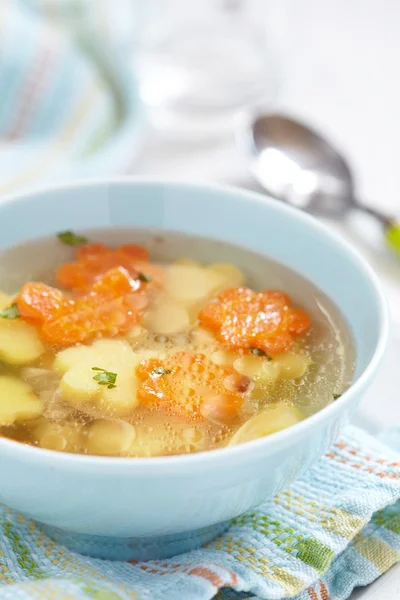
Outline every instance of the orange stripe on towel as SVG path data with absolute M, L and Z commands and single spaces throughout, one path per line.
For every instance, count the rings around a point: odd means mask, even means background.
M 223 587 L 224 583 L 217 574 L 209 569 L 205 568 L 199 568 L 201 567 L 190 570 L 188 574 L 191 575 L 195 575 L 202 578 L 206 580 L 210 583 L 217 588 Z
M 328 591 L 325 585 L 321 580 L 320 582 L 320 586 L 321 600 L 329 600 L 329 596 Z
M 315 588 L 308 588 L 307 591 L 309 595 L 310 599 L 311 600 L 318 600 L 318 597 L 314 589 Z

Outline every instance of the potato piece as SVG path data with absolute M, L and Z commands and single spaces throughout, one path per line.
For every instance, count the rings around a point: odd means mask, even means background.
M 63 398 L 76 408 L 79 409 L 82 403 L 89 399 L 102 395 L 102 389 L 98 383 L 93 378 L 95 374 L 89 364 L 85 363 L 71 368 L 67 371 L 61 380 L 59 388 L 58 388 Z M 99 363 L 91 361 L 91 365 L 95 366 Z
M 218 273 L 223 276 L 225 280 L 223 284 L 225 288 L 236 287 L 242 287 L 245 281 L 245 277 L 242 271 L 233 265 L 228 263 L 216 263 L 209 266 L 208 268 Z
M 167 335 L 184 331 L 189 326 L 189 316 L 188 312 L 185 308 L 175 304 L 165 304 L 156 308 L 149 313 L 146 318 L 146 324 L 149 329 L 155 333 Z
M 116 456 L 127 453 L 134 442 L 136 435 L 135 428 L 130 424 L 124 421 L 116 419 L 99 419 L 90 425 L 87 432 L 86 442 L 86 446 L 89 452 L 93 454 L 109 456 Z
M 188 265 L 172 265 L 167 270 L 164 289 L 169 297 L 179 302 L 187 304 L 207 299 L 217 290 L 223 286 L 225 279 L 224 275 L 207 268 Z
M 0 359 L 10 364 L 19 365 L 27 364 L 33 362 L 42 355 L 45 349 L 35 328 L 19 319 L 6 319 L 0 318 Z
M 134 373 L 136 365 L 133 362 L 131 374 L 130 374 L 128 369 L 123 368 L 118 369 L 119 381 L 117 387 L 113 389 L 109 389 L 104 386 L 101 396 L 99 404 L 98 404 L 102 414 L 108 415 L 112 417 L 117 416 L 124 416 L 129 414 L 137 407 L 139 403 L 137 399 L 137 385 L 136 378 Z
M 0 291 L 0 311 L 1 311 L 10 306 L 12 302 L 12 297 L 9 295 L 5 293 Z
M 295 407 L 281 403 L 265 409 L 250 419 L 243 425 L 239 429 L 232 437 L 227 445 L 231 446 L 254 440 L 271 434 L 291 426 L 299 422 L 303 419 L 302 413 Z
M 161 333 L 161 331 L 156 331 L 155 327 L 161 326 L 163 329 L 166 320 L 176 321 L 179 328 L 179 321 L 184 321 L 186 330 L 191 323 L 195 323 L 198 319 L 198 314 L 204 305 L 204 301 L 179 301 L 170 297 L 165 293 L 161 292 L 152 300 L 151 307 L 144 320 L 144 326 L 157 333 Z M 174 333 L 173 330 L 168 333 Z M 175 331 L 180 331 L 180 328 Z M 154 318 L 154 324 L 152 322 Z
M 199 318 L 199 314 L 202 309 L 205 303 L 204 299 L 199 301 L 187 304 L 185 306 L 187 309 L 189 317 L 190 324 L 195 326 L 198 322 Z
M 108 414 L 124 414 L 135 408 L 137 403 L 134 373 L 134 361 L 135 355 L 129 345 L 125 342 L 113 340 L 101 340 L 88 347 L 71 348 L 59 353 L 54 364 L 54 368 L 59 371 L 66 370 L 62 378 L 59 389 L 64 399 L 74 406 L 82 409 L 82 403 L 100 407 Z M 97 373 L 93 371 L 93 367 L 98 367 L 117 374 L 116 388 L 110 389 L 101 385 L 93 378 Z
M 66 437 L 62 433 L 54 432 L 50 432 L 41 437 L 39 443 L 40 447 L 45 449 L 57 451 L 62 451 L 66 450 L 68 443 Z
M 127 454 L 132 457 L 145 457 L 158 456 L 167 453 L 167 450 L 169 443 L 172 439 L 171 431 L 168 431 L 164 425 L 155 423 L 154 426 L 142 425 L 142 424 L 135 426 L 136 435 Z
M 294 379 L 303 376 L 307 370 L 311 362 L 308 356 L 299 354 L 289 353 L 285 353 L 274 357 L 274 363 L 279 366 L 279 377 L 282 379 Z
M 135 375 L 135 369 L 141 360 L 161 357 L 162 353 L 155 351 L 142 351 L 136 354 L 127 342 L 119 340 L 105 340 L 96 341 L 90 346 L 70 348 L 59 353 L 56 358 L 53 365 L 54 370 L 63 375 L 59 388 L 62 398 L 71 405 L 90 414 L 102 413 L 112 417 L 127 415 L 138 406 L 138 401 L 136 396 L 137 386 Z M 107 371 L 117 374 L 116 387 L 110 390 L 106 385 L 101 385 L 93 378 L 96 374 L 92 367 L 98 367 Z
M 191 452 L 198 451 L 205 448 L 206 438 L 204 433 L 199 429 L 195 427 L 191 426 L 186 426 L 179 432 L 178 439 L 178 443 L 181 442 L 181 445 L 178 449 L 178 451 Z
M 175 454 L 188 451 L 196 445 L 200 446 L 204 439 L 203 433 L 198 436 L 195 428 L 176 422 L 172 428 L 167 426 L 158 420 L 154 419 L 145 424 L 139 424 L 135 426 L 136 436 L 129 450 L 128 455 L 136 457 L 146 457 Z
M 21 422 L 25 428 L 31 431 L 34 431 L 38 426 L 47 422 L 48 422 L 46 418 L 42 415 L 39 416 L 39 417 L 25 421 L 21 421 Z
M 216 343 L 216 339 L 214 335 L 209 331 L 201 327 L 197 327 L 191 332 L 191 336 L 194 344 L 203 347 L 209 347 L 207 348 L 213 347 Z
M 217 350 L 210 355 L 210 361 L 216 365 L 223 366 L 232 366 L 238 358 L 238 354 L 224 350 Z
M 175 261 L 175 265 L 196 266 L 200 266 L 202 265 L 198 262 L 192 259 L 184 257 L 181 257 L 181 258 Z
M 44 420 L 33 429 L 32 433 L 33 437 L 41 448 L 59 451 L 76 451 L 80 450 L 83 426 L 79 424 L 65 423 L 64 424 L 51 422 Z
M 172 336 L 171 339 L 174 345 L 174 347 L 177 347 L 183 349 L 187 349 L 191 342 L 191 340 L 189 332 L 185 331 L 185 332 L 178 333 Z M 164 339 L 164 337 L 166 337 L 167 341 L 169 339 L 167 336 L 158 336 L 157 339 L 160 343 L 166 343 L 160 341 Z M 171 354 L 174 353 L 173 349 L 171 353 Z
M 204 439 L 204 435 L 202 431 L 193 426 L 185 426 L 180 433 L 180 437 L 185 443 L 194 444 L 200 444 Z
M 174 422 L 171 427 L 157 419 L 152 419 L 145 424 L 141 424 L 135 425 L 136 436 L 129 450 L 128 455 L 134 457 L 146 457 L 176 454 L 197 451 L 206 448 L 206 434 L 195 426 L 191 426 L 178 421 Z
M 58 353 L 52 366 L 53 370 L 60 375 L 62 375 L 70 369 L 74 368 L 77 364 L 84 364 L 90 361 L 93 353 L 92 348 L 94 347 L 86 346 L 75 346 L 77 347 L 72 347 Z
M 275 364 L 275 361 L 270 361 L 266 358 L 254 356 L 242 356 L 234 361 L 233 366 L 237 372 L 261 383 L 271 383 L 277 380 L 280 372 L 279 366 Z
M 39 399 L 34 395 L 30 386 L 22 381 L 14 377 L 2 375 L 0 378 L 0 426 L 9 426 L 16 422 L 37 418 L 42 412 L 43 406 Z
M 134 343 L 136 343 L 146 336 L 147 330 L 143 327 L 137 325 L 126 334 L 126 338 L 129 342 Z

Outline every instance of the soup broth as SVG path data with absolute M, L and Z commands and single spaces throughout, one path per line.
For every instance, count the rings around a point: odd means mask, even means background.
M 0 259 L 0 434 L 18 441 L 51 450 L 109 456 L 146 457 L 203 451 L 246 442 L 289 427 L 334 401 L 350 385 L 354 368 L 354 348 L 348 326 L 334 304 L 312 284 L 289 269 L 251 251 L 225 243 L 169 232 L 112 229 L 88 231 L 78 235 L 70 231 L 4 251 Z

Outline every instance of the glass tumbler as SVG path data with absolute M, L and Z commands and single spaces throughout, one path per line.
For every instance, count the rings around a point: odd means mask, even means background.
M 241 109 L 259 104 L 269 104 L 275 100 L 279 82 L 276 40 L 280 23 L 282 0 L 145 0 L 133 0 L 136 26 L 135 45 L 135 63 L 142 99 L 149 109 L 151 119 L 157 128 L 196 137 L 218 135 L 232 127 L 232 120 Z

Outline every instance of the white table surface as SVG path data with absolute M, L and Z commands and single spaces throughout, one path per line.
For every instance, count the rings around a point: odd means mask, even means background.
M 275 0 L 286 4 L 284 27 L 280 35 L 282 86 L 277 108 L 311 123 L 326 134 L 351 160 L 356 177 L 360 197 L 370 203 L 400 217 L 400 119 L 398 115 L 400 108 L 400 0 Z M 232 183 L 252 187 L 245 159 L 235 147 L 233 134 L 217 142 L 190 143 L 150 132 L 135 168 L 138 173 Z M 395 259 L 385 250 L 378 231 L 372 224 L 354 216 L 345 223 L 331 223 L 337 229 L 360 249 L 376 270 L 388 295 L 394 321 L 400 324 L 400 259 Z M 400 419 L 396 375 L 400 350 L 400 327 L 398 341 L 391 344 L 386 363 L 378 380 L 363 403 L 361 416 L 369 422 L 374 421 L 379 430 Z M 376 583 L 354 594 L 353 598 L 389 600 L 400 596 L 400 566 L 393 569 Z M 380 399 L 385 398 L 385 410 L 375 408 L 378 391 Z

